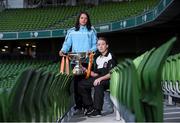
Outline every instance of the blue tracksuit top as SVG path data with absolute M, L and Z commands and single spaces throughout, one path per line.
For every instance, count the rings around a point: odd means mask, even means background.
M 87 26 L 80 26 L 79 30 L 77 31 L 75 31 L 75 27 L 72 28 L 68 30 L 61 50 L 65 53 L 67 53 L 70 49 L 72 45 L 72 52 L 83 52 L 92 51 L 96 51 L 97 47 L 96 49 L 97 37 L 96 32 L 94 28 L 92 26 L 90 31 L 87 31 L 89 30 L 85 27 Z

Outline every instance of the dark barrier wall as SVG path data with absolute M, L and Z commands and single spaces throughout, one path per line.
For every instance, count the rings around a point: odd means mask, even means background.
M 169 39 L 174 36 L 177 36 L 177 41 L 174 46 L 172 50 L 171 54 L 179 53 L 180 51 L 180 43 L 179 39 L 180 35 L 180 30 L 179 32 L 180 25 L 179 21 L 175 21 L 174 23 L 168 23 L 151 27 L 141 28 L 132 30 L 116 32 L 98 34 L 98 38 L 99 36 L 103 36 L 105 37 L 109 40 L 110 44 L 110 48 L 114 53 L 119 55 L 122 56 L 137 56 L 150 49 L 154 47 L 160 46 L 162 44 Z M 36 55 L 39 56 L 51 56 L 59 58 L 58 57 L 58 52 L 62 46 L 63 42 L 64 42 L 64 38 L 53 38 L 49 39 L 43 39 L 25 40 L 21 40 L 9 41 L 11 40 L 5 41 L 0 41 L 0 47 L 2 47 L 5 45 L 9 45 L 10 49 L 19 45 L 19 44 L 32 42 L 30 43 L 36 44 Z M 10 54 L 13 54 L 14 50 L 10 50 Z M 175 24 L 175 26 L 171 26 Z
M 157 31 L 151 30 L 137 30 L 135 31 L 121 32 L 107 33 L 99 35 L 97 36 L 103 36 L 107 38 L 109 40 L 110 44 L 110 48 L 115 54 L 126 55 L 130 55 L 134 56 L 139 55 L 144 52 L 152 48 L 153 47 L 158 47 L 169 39 L 174 36 L 177 36 L 177 41 L 172 50 L 172 53 L 179 53 L 180 51 L 180 43 L 179 39 L 180 33 L 167 30 L 168 31 L 158 30 Z M 46 54 L 58 56 L 58 52 L 62 46 L 63 42 L 64 42 L 64 38 L 57 38 L 55 39 L 42 39 L 37 41 L 37 54 Z

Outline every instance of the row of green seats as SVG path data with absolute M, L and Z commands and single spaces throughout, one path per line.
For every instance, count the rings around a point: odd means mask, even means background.
M 13 88 L 0 88 L 0 121 L 11 121 L 22 122 L 20 121 L 27 122 L 41 122 L 39 121 L 48 122 L 52 122 L 56 121 L 64 115 L 71 106 L 71 96 L 69 92 L 69 87 L 72 79 L 72 75 L 60 74 L 55 74 L 51 72 L 43 70 L 44 69 L 37 69 L 29 68 L 31 69 L 27 69 L 20 74 L 16 81 L 17 81 Z
M 87 9 L 87 11 L 90 15 L 91 17 L 91 21 L 93 25 L 97 25 L 99 24 L 111 22 L 116 21 L 140 14 L 144 12 L 145 9 L 147 11 L 156 6 L 159 1 L 160 0 L 149 0 L 145 1 L 137 0 L 138 1 L 125 2 L 109 2 L 102 4 L 98 6 L 95 6 L 91 8 Z M 59 28 L 68 28 L 73 26 L 75 19 L 76 18 L 71 17 L 69 18 L 68 18 L 62 22 L 56 24 L 52 27 Z M 101 12 L 102 10 L 103 12 L 103 13 Z
M 136 121 L 140 122 L 145 121 L 144 119 L 144 115 L 143 108 L 141 105 L 140 97 L 140 93 L 138 90 L 138 86 L 137 86 L 139 81 L 138 74 L 136 70 L 135 66 L 132 60 L 128 59 L 127 59 L 123 62 L 118 64 L 111 72 L 111 82 L 110 86 L 111 98 L 113 102 L 122 116 L 126 122 L 132 122 Z M 136 118 L 136 119 L 133 117 L 129 117 L 132 115 L 129 113 L 129 110 L 135 114 Z M 124 105 L 127 109 L 122 108 Z
M 91 16 L 92 24 L 95 25 L 116 21 L 127 18 L 128 17 L 134 16 L 144 12 L 145 9 L 148 10 L 156 6 L 159 1 L 160 0 L 145 0 L 147 1 L 135 0 L 137 1 L 125 2 L 110 2 L 96 6 L 92 7 L 88 6 L 63 6 L 48 8 L 25 9 L 16 9 L 8 10 L 8 9 L 0 13 L 0 32 L 15 31 L 42 30 L 40 29 L 59 28 L 63 29 L 65 28 L 69 28 L 73 26 L 75 19 L 80 11 L 87 11 Z
M 162 83 L 164 94 L 179 98 L 180 96 L 180 76 L 179 71 L 180 73 L 179 69 L 180 65 L 180 54 L 174 54 L 176 55 L 169 56 L 166 60 L 164 65 L 163 66 L 163 70 L 161 76 Z
M 176 38 L 172 38 L 171 40 L 157 48 L 158 49 L 153 48 L 152 50 L 146 52 L 142 55 L 135 59 L 134 60 L 135 69 L 130 69 L 129 67 L 129 72 L 126 72 L 128 71 L 122 67 L 128 63 L 120 63 L 113 71 L 112 69 L 111 78 L 111 82 L 110 86 L 111 94 L 115 103 L 116 108 L 117 106 L 122 104 L 126 106 L 127 109 L 131 110 L 131 112 L 135 114 L 135 121 L 145 122 L 144 121 L 152 122 L 156 121 L 157 122 L 162 122 L 163 120 L 163 106 L 161 80 L 162 67 L 173 45 L 176 40 Z M 133 105 L 133 102 L 127 101 L 128 98 L 131 98 L 139 102 L 135 105 Z M 133 87 L 132 92 L 134 88 L 135 89 L 135 93 L 130 93 L 129 89 Z M 121 68 L 122 69 L 118 69 L 118 72 L 113 72 L 116 71 L 117 67 Z M 135 78 L 133 75 L 137 72 L 137 76 Z M 139 109 L 139 112 L 134 109 L 138 107 Z M 134 74 L 130 72 L 131 71 L 135 70 Z M 132 83 L 137 83 L 133 85 Z M 121 113 L 123 113 L 122 110 Z M 131 82 L 128 81 L 133 81 Z M 128 97 L 125 96 L 130 96 Z M 141 107 L 140 109 L 139 106 Z
M 3 62 L 3 59 L 0 63 L 0 81 L 5 78 L 10 77 L 16 75 L 20 72 L 26 68 L 31 67 L 38 68 L 49 65 L 50 64 L 54 64 L 49 61 L 45 60 L 44 61 L 42 60 L 43 61 L 39 60 L 19 60 L 21 61 L 13 60 L 4 60 Z
M 0 66 L 1 66 L 0 69 L 0 88 L 12 88 L 15 84 L 15 79 L 18 75 L 20 73 L 25 69 L 29 68 L 30 67 L 37 68 L 35 69 L 40 68 L 42 68 L 47 70 L 48 71 L 53 72 L 57 74 L 59 71 L 59 63 L 53 63 L 49 61 L 45 61 L 37 60 L 33 61 L 35 60 L 29 61 L 31 60 L 26 61 L 28 60 L 24 60 L 18 61 L 14 60 L 8 61 L 10 60 L 4 60 L 6 61 L 1 61 Z
M 73 16 L 77 16 L 77 14 L 81 11 L 85 10 L 86 7 L 84 5 L 83 7 L 81 6 L 74 7 L 70 6 L 68 7 L 60 6 L 58 7 L 46 8 L 28 9 L 14 9 L 8 10 L 8 9 L 0 13 L 0 31 L 20 31 L 27 30 L 42 29 L 46 29 L 55 24 L 60 22 L 61 21 Z M 44 21 L 45 20 L 47 21 Z

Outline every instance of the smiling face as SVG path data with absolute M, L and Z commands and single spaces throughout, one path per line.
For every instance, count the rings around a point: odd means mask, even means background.
M 79 20 L 79 24 L 83 26 L 85 26 L 87 24 L 88 18 L 86 14 L 81 14 Z
M 108 49 L 108 44 L 105 44 L 107 43 L 103 40 L 102 39 L 98 40 L 97 44 L 97 48 L 100 53 L 104 55 L 107 53 Z

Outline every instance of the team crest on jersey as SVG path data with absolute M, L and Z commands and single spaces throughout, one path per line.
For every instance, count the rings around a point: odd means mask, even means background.
M 103 68 L 107 68 L 107 64 L 109 63 L 105 62 L 104 63 Z

